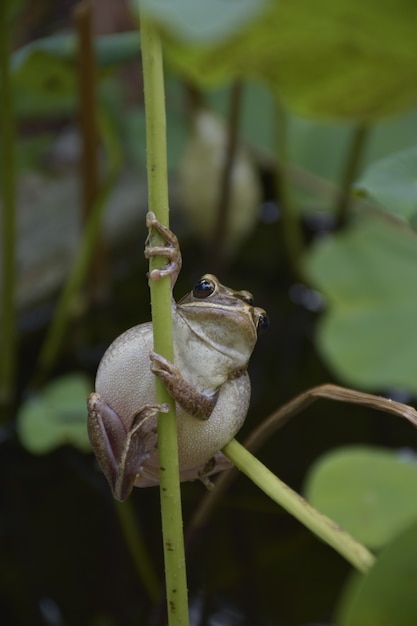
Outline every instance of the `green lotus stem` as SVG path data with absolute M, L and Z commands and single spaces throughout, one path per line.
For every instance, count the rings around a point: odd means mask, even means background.
M 15 141 L 12 96 L 9 62 L 9 25 L 8 15 L 11 3 L 3 0 L 0 4 L 0 83 L 1 87 L 0 102 L 0 180 L 3 218 L 1 247 L 2 253 L 2 288 L 0 310 L 0 404 L 9 405 L 12 400 L 14 391 L 16 367 L 16 342 L 15 311 L 14 307 L 16 274 L 15 269 L 16 209 L 15 182 Z
M 40 384 L 52 367 L 58 355 L 71 316 L 71 305 L 82 286 L 88 273 L 94 253 L 95 247 L 100 234 L 104 210 L 110 194 L 114 187 L 121 168 L 121 156 L 118 144 L 114 137 L 103 111 L 101 111 L 99 117 L 101 134 L 109 164 L 109 170 L 106 179 L 93 204 L 84 229 L 80 243 L 78 253 L 62 290 L 55 310 L 54 317 L 49 328 L 40 353 L 36 372 L 33 383 Z
M 152 560 L 144 542 L 142 534 L 138 526 L 138 522 L 130 500 L 122 502 L 118 502 L 114 500 L 115 511 L 118 518 L 119 524 L 132 559 L 139 576 L 152 602 L 157 603 L 160 596 L 160 584 Z
M 170 407 L 169 414 L 160 414 L 158 420 L 158 449 L 160 470 L 160 484 L 162 527 L 165 567 L 168 620 L 169 626 L 186 626 L 189 622 L 187 589 L 179 476 L 178 451 L 175 404 L 160 381 L 156 379 L 156 398 L 158 403 L 167 403 Z M 163 65 L 161 43 L 158 35 L 140 10 L 140 18 L 146 125 L 148 192 L 148 206 L 162 224 L 168 226 L 168 194 L 166 140 L 166 122 Z M 150 281 L 151 301 L 155 351 L 172 361 L 173 357 L 171 308 L 171 287 L 169 277 L 157 281 Z M 156 258 L 150 260 L 150 271 L 164 264 L 164 259 Z M 161 243 L 157 234 L 152 230 L 150 245 L 157 245 Z
M 297 493 L 280 480 L 242 445 L 234 439 L 221 450 L 232 462 L 272 499 L 290 513 L 315 534 L 337 551 L 356 568 L 362 572 L 368 571 L 375 561 L 375 557 L 363 546 L 330 519 L 315 509 Z
M 276 141 L 277 161 L 276 184 L 277 198 L 280 203 L 282 214 L 282 227 L 287 256 L 293 276 L 304 283 L 305 279 L 302 264 L 302 258 L 305 248 L 300 216 L 294 202 L 289 173 L 290 173 L 289 153 L 289 122 L 288 115 L 282 103 L 277 99 L 275 103 L 276 121 Z
M 344 168 L 340 184 L 340 190 L 335 212 L 339 226 L 342 227 L 348 222 L 350 215 L 352 196 L 351 187 L 359 173 L 360 167 L 369 138 L 370 134 L 370 125 L 365 122 L 359 122 L 353 129 L 351 135 L 346 158 L 344 164 Z

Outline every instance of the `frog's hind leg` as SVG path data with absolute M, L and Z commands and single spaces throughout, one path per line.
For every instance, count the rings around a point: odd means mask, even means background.
M 168 412 L 168 405 L 146 405 L 134 416 L 130 427 L 127 431 L 124 424 L 115 411 L 103 401 L 98 393 L 91 393 L 88 399 L 89 418 L 88 423 L 88 431 L 90 442 L 104 474 L 108 481 L 115 499 L 122 501 L 128 497 L 132 490 L 137 476 L 144 462 L 153 450 L 156 444 L 156 435 L 154 431 L 155 419 L 158 412 Z
M 221 452 L 218 452 L 208 461 L 198 473 L 198 477 L 201 482 L 205 485 L 207 489 L 211 491 L 215 487 L 212 481 L 208 477 L 225 470 L 234 467 L 233 463 Z

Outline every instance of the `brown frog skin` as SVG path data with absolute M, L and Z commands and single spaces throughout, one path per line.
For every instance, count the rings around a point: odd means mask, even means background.
M 248 362 L 255 345 L 258 333 L 266 329 L 268 321 L 265 311 L 254 306 L 251 294 L 246 291 L 235 291 L 222 285 L 215 276 L 206 273 L 194 286 L 193 290 L 178 303 L 172 302 L 174 365 L 153 351 L 152 323 L 141 324 L 126 331 L 114 341 L 103 356 L 97 372 L 95 393 L 90 394 L 88 401 L 88 432 L 92 447 L 116 499 L 125 501 L 134 486 L 141 487 L 157 485 L 159 481 L 156 422 L 158 412 L 167 412 L 167 405 L 156 405 L 154 375 L 158 376 L 176 402 L 180 477 L 181 481 L 199 479 L 211 487 L 208 476 L 229 467 L 230 463 L 220 451 L 236 434 L 245 420 L 250 400 L 250 383 L 247 371 Z M 150 279 L 155 280 L 170 274 L 173 287 L 181 267 L 181 258 L 177 239 L 173 233 L 158 222 L 153 213 L 147 215 L 148 227 L 157 229 L 166 241 L 166 246 L 145 249 L 145 256 L 166 256 L 169 262 L 165 268 L 151 272 Z

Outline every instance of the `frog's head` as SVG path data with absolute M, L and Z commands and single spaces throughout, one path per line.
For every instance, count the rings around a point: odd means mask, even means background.
M 247 364 L 256 342 L 258 336 L 268 328 L 268 317 L 264 310 L 253 305 L 253 295 L 247 291 L 236 291 L 222 285 L 214 275 L 205 274 L 194 286 L 191 292 L 178 302 L 177 310 L 194 335 L 217 351 L 230 358 L 237 363 Z

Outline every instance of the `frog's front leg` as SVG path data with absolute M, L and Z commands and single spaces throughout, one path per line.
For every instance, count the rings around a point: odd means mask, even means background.
M 151 371 L 160 378 L 169 393 L 180 406 L 188 413 L 199 419 L 204 420 L 209 418 L 216 404 L 219 392 L 217 391 L 210 396 L 196 391 L 182 376 L 179 370 L 174 364 L 155 352 L 150 351 L 151 367 Z
M 93 450 L 102 469 L 110 485 L 114 497 L 118 500 L 124 501 L 132 490 L 137 475 L 140 471 L 143 463 L 148 457 L 154 446 L 154 435 L 150 420 L 155 417 L 158 412 L 168 412 L 168 405 L 147 405 L 138 410 L 128 430 L 115 411 L 102 400 L 99 394 L 93 392 L 88 399 L 88 433 Z
M 146 218 L 146 225 L 150 231 L 145 244 L 145 250 L 144 254 L 146 258 L 157 256 L 167 257 L 168 263 L 165 267 L 158 269 L 153 269 L 149 275 L 152 280 L 158 280 L 165 276 L 171 276 L 171 286 L 174 286 L 182 266 L 182 261 L 181 254 L 177 237 L 171 230 L 160 223 L 153 212 L 148 212 Z M 150 246 L 151 229 L 155 228 L 157 231 L 166 242 L 164 246 Z

